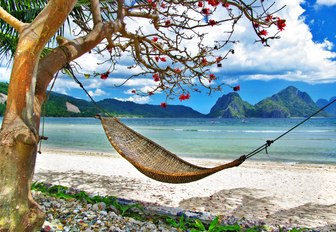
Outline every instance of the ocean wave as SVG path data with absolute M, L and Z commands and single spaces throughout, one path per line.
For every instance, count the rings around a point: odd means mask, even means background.
M 134 129 L 142 131 L 142 130 L 153 131 L 166 131 L 187 132 L 192 132 L 221 133 L 273 133 L 284 133 L 288 130 L 243 130 L 239 129 L 235 130 L 231 129 L 208 129 L 188 128 L 150 128 L 138 127 L 140 128 L 135 127 Z M 330 130 L 298 130 L 294 132 L 296 133 L 335 133 L 336 131 L 336 130 L 332 130 L 328 129 Z
M 283 133 L 287 131 L 273 130 L 244 130 L 240 132 L 249 133 Z

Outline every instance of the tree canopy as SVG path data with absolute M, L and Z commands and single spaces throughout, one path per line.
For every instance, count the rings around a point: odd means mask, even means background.
M 43 50 L 41 57 L 43 57 L 56 47 L 61 47 L 72 41 L 77 42 L 86 38 L 93 32 L 95 25 L 103 22 L 104 25 L 99 32 L 103 34 L 103 39 L 99 45 L 89 51 L 95 53 L 109 55 L 104 62 L 110 63 L 110 67 L 104 72 L 79 73 L 87 78 L 97 77 L 105 80 L 117 68 L 121 58 L 127 57 L 128 68 L 133 75 L 129 75 L 129 79 L 139 76 L 146 76 L 156 82 L 154 88 L 143 90 L 134 90 L 133 94 L 144 95 L 153 95 L 156 91 L 165 92 L 167 97 L 179 96 L 179 100 L 188 100 L 192 91 L 200 91 L 205 88 L 211 91 L 221 90 L 226 83 L 214 74 L 213 67 L 222 68 L 222 62 L 235 53 L 234 45 L 239 42 L 234 39 L 234 33 L 237 23 L 244 18 L 250 21 L 251 30 L 255 32 L 255 37 L 251 41 L 260 42 L 268 47 L 270 39 L 279 38 L 279 32 L 283 30 L 286 25 L 285 20 L 275 16 L 276 12 L 281 9 L 272 9 L 273 4 L 266 1 L 243 1 L 239 0 L 231 1 L 222 0 L 190 1 L 160 1 L 156 0 L 100 1 L 81 0 L 77 2 L 68 16 L 66 21 Z M 30 1 L 1 1 L 2 8 L 22 23 L 31 23 L 44 8 L 49 1 L 44 0 Z M 13 58 L 16 48 L 19 33 L 13 26 L 0 20 L 0 31 L 0 60 L 7 60 Z M 219 31 L 216 39 L 209 35 L 211 30 Z M 80 71 L 80 66 L 72 62 L 72 67 Z

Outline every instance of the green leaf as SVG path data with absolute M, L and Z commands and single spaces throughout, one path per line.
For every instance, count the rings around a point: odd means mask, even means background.
M 199 230 L 204 231 L 206 230 L 204 224 L 198 219 L 197 218 L 194 222 L 194 226 L 198 228 Z
M 215 217 L 212 221 L 209 226 L 209 231 L 213 231 L 217 226 L 219 222 L 219 217 L 217 217 L 219 216 Z
M 236 225 L 228 225 L 222 226 L 218 226 L 211 232 L 215 232 L 230 231 L 234 231 L 238 232 L 241 231 L 241 227 L 239 225 L 235 224 Z
M 167 219 L 166 217 L 166 222 L 173 227 L 178 228 L 179 226 L 179 224 L 175 221 L 176 220 L 170 217 L 168 217 Z

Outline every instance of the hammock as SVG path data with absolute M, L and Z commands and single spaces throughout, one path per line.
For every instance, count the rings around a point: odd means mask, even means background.
M 122 156 L 127 160 L 136 168 L 145 175 L 158 181 L 170 183 L 186 183 L 193 182 L 225 169 L 235 167 L 240 165 L 247 159 L 255 155 L 264 150 L 267 152 L 267 148 L 274 142 L 281 138 L 319 113 L 332 104 L 336 102 L 336 98 L 318 110 L 314 113 L 273 140 L 267 140 L 266 143 L 247 154 L 231 162 L 211 168 L 197 166 L 186 161 L 178 157 L 164 148 L 133 130 L 131 129 L 114 117 L 106 117 L 98 116 L 101 122 L 107 136 L 111 144 L 121 156 Z M 74 74 L 69 64 L 67 64 L 67 68 L 73 78 L 97 107 L 103 111 L 79 81 Z
M 111 144 L 121 156 L 122 156 L 127 160 L 136 168 L 145 175 L 160 182 L 173 183 L 187 183 L 201 179 L 224 169 L 238 166 L 244 162 L 247 157 L 243 156 L 229 163 L 212 168 L 200 167 L 190 163 L 180 158 L 159 145 L 131 129 L 114 117 L 103 117 L 99 116 L 103 127 L 108 138 Z

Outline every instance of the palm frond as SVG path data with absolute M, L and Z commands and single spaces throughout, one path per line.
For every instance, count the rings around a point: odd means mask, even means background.
M 8 66 L 12 58 L 13 57 L 17 46 L 18 38 L 17 36 L 12 36 L 11 34 L 7 34 L 2 32 L 0 32 L 0 63 L 4 62 L 2 61 L 6 61 L 9 63 L 5 64 Z

